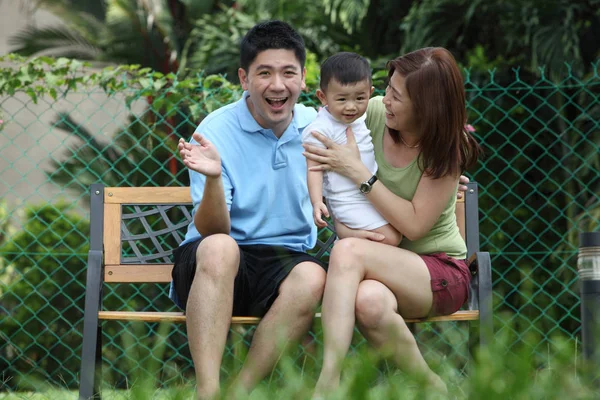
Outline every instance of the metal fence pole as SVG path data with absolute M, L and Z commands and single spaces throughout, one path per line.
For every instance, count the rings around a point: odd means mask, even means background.
M 593 380 L 600 386 L 600 329 L 600 232 L 586 232 L 580 234 L 579 239 L 578 269 L 579 273 L 581 296 L 581 312 L 582 332 L 583 350 L 584 358 L 588 361 Z

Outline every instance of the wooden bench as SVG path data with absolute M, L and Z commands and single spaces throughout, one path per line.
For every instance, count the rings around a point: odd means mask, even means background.
M 126 283 L 133 284 L 170 282 L 172 265 L 171 256 L 173 250 L 183 239 L 191 218 L 191 201 L 189 187 L 106 187 L 95 183 L 91 187 L 91 199 L 90 248 L 88 257 L 84 325 L 80 380 L 80 399 L 99 398 L 99 389 L 102 354 L 102 321 L 106 320 L 185 323 L 185 314 L 178 312 L 116 311 L 102 309 L 102 288 L 104 284 Z M 491 341 L 492 329 L 492 304 L 491 265 L 489 253 L 479 251 L 478 196 L 477 183 L 470 183 L 464 199 L 457 202 L 456 213 L 460 231 L 467 244 L 472 279 L 467 308 L 451 315 L 420 319 L 406 319 L 411 323 L 447 321 L 473 321 L 479 324 L 470 324 L 470 340 L 485 345 Z M 315 249 L 317 258 L 327 256 L 335 237 L 330 227 L 321 232 Z M 257 324 L 261 318 L 244 316 L 234 316 L 231 324 Z

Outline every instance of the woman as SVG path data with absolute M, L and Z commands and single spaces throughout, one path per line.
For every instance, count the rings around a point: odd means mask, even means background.
M 328 149 L 305 146 L 307 158 L 321 163 L 313 170 L 333 170 L 346 176 L 362 187 L 367 197 L 388 222 L 405 236 L 399 246 L 395 247 L 355 237 L 365 237 L 365 232 L 354 232 L 343 226 L 336 226 L 340 240 L 335 245 L 331 253 L 322 311 L 324 334 L 324 365 L 314 394 L 318 396 L 339 386 L 341 365 L 350 345 L 355 321 L 366 339 L 377 348 L 387 350 L 401 369 L 422 374 L 431 385 L 446 393 L 446 385 L 426 364 L 404 319 L 452 314 L 467 300 L 470 276 L 466 262 L 466 246 L 459 233 L 454 214 L 457 188 L 461 172 L 474 165 L 481 150 L 473 137 L 465 130 L 466 112 L 463 80 L 452 54 L 443 48 L 423 48 L 388 62 L 389 82 L 385 96 L 370 100 L 367 122 L 372 135 L 379 168 L 376 181 L 360 160 L 351 132 L 346 146 L 337 145 L 315 133 Z

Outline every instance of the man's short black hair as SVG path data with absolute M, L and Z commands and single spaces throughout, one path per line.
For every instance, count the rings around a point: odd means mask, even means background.
M 240 65 L 244 70 L 248 71 L 250 65 L 256 58 L 259 53 L 266 50 L 275 49 L 282 49 L 294 51 L 301 67 L 304 68 L 306 57 L 306 52 L 304 42 L 299 33 L 287 23 L 277 20 L 273 20 L 259 23 L 249 30 L 242 40 L 240 48 Z
M 371 70 L 368 61 L 363 57 L 355 53 L 349 52 L 340 52 L 330 57 L 321 65 L 320 76 L 320 89 L 325 92 L 330 81 L 334 79 L 342 85 L 354 84 L 367 79 L 372 82 Z

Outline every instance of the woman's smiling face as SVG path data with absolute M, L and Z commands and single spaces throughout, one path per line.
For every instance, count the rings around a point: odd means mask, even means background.
M 398 71 L 394 71 L 387 87 L 383 102 L 386 108 L 386 126 L 400 132 L 409 132 L 414 134 L 418 133 L 415 114 L 413 104 L 407 92 L 405 84 L 405 78 Z

